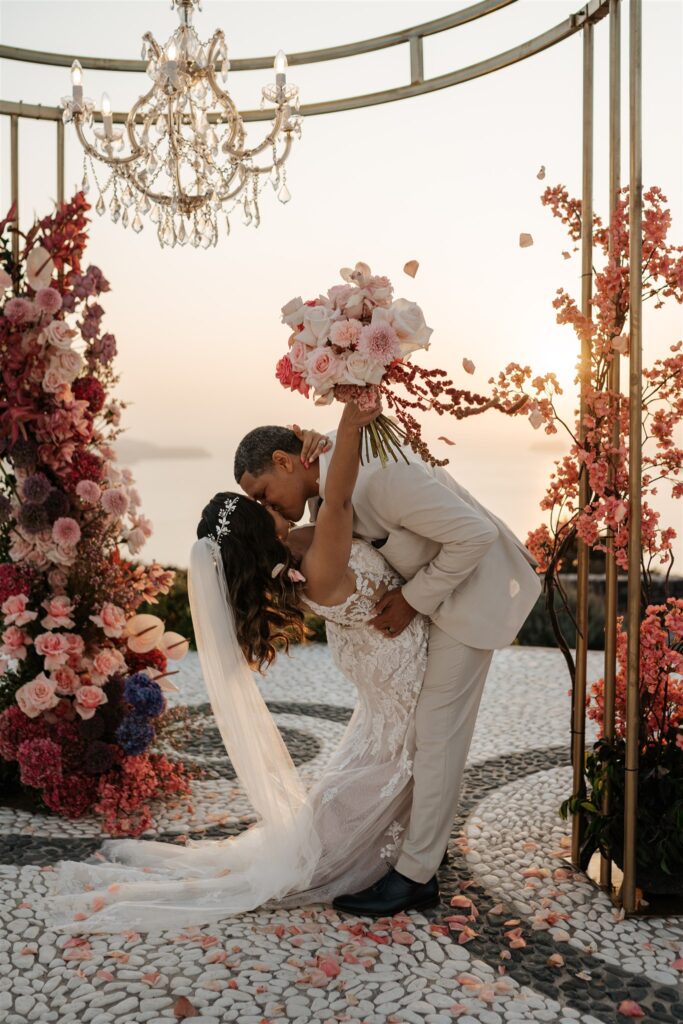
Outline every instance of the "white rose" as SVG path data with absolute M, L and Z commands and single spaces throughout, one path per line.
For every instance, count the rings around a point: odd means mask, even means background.
M 303 322 L 304 313 L 308 307 L 305 306 L 300 296 L 291 300 L 281 308 L 282 316 L 282 322 L 291 326 L 297 326 Z
M 317 346 L 324 343 L 329 337 L 330 328 L 333 321 L 338 316 L 330 309 L 323 306 L 306 306 L 303 318 L 304 329 L 296 335 L 296 339 L 308 345 Z
M 346 366 L 345 383 L 360 385 L 373 384 L 377 385 L 381 383 L 385 371 L 385 367 L 364 355 L 358 352 L 350 352 L 346 360 Z
M 386 320 L 392 325 L 398 336 L 401 344 L 401 352 L 404 357 L 417 349 L 429 347 L 429 340 L 432 330 L 426 324 L 422 310 L 416 303 L 398 298 L 387 308 L 373 310 L 373 318 Z
M 74 350 L 70 350 L 62 351 L 53 355 L 48 364 L 48 371 L 55 370 L 61 372 L 67 382 L 70 383 L 79 375 L 83 367 L 84 363 L 82 356 Z

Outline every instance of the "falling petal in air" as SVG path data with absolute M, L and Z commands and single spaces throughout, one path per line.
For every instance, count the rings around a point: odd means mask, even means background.
M 521 233 L 519 239 L 519 244 L 521 248 L 528 247 L 533 245 L 533 239 L 531 235 L 527 233 Z
M 463 368 L 467 374 L 474 374 L 475 370 L 475 365 L 471 359 L 467 358 L 463 358 L 462 363 Z
M 409 260 L 404 266 L 404 271 L 409 277 L 415 278 L 419 267 L 419 261 L 415 260 Z
M 561 255 L 565 258 L 563 259 L 569 259 L 571 258 L 571 254 L 567 251 L 563 251 Z
M 455 445 L 456 442 L 455 442 L 448 438 L 444 436 L 440 436 L 438 439 L 451 446 Z
M 541 165 L 541 167 L 537 174 L 537 179 L 542 180 L 545 178 L 545 165 Z

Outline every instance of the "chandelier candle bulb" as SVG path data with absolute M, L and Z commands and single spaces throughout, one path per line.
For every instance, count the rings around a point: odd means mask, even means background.
M 287 57 L 283 51 L 279 50 L 275 58 L 274 65 L 274 69 L 276 73 L 276 86 L 278 90 L 283 90 L 286 84 L 286 72 L 288 65 Z
M 74 60 L 71 68 L 72 90 L 72 98 L 74 106 L 80 108 L 82 107 L 83 99 L 82 68 L 78 60 Z
M 101 106 L 103 119 L 104 132 L 106 139 L 111 140 L 113 136 L 112 116 L 110 99 L 106 92 L 102 94 Z

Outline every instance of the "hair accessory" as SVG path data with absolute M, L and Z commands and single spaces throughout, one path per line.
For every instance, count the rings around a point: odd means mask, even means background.
M 294 569 L 288 569 L 288 576 L 291 582 L 296 583 L 298 582 L 305 583 L 306 579 L 298 570 Z
M 284 563 L 279 563 L 275 565 L 270 576 L 274 579 L 282 572 L 285 567 Z
M 239 495 L 231 498 L 226 499 L 218 515 L 217 526 L 215 532 L 208 535 L 219 545 L 222 537 L 230 533 L 229 522 L 239 500 Z

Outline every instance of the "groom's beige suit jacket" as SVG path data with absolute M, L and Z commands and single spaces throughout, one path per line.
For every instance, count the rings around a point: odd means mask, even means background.
M 431 620 L 448 635 L 465 644 L 480 649 L 498 649 L 512 643 L 542 590 L 534 558 L 503 521 L 491 513 L 441 467 L 433 467 L 406 448 L 409 465 L 402 461 L 383 468 L 377 458 L 361 467 L 353 495 L 354 535 L 370 541 L 385 540 L 380 552 L 407 582 L 401 589 L 408 603 Z M 325 480 L 332 450 L 320 457 L 319 494 L 324 499 Z M 310 503 L 311 517 L 314 521 L 319 503 L 315 498 Z M 327 434 L 333 441 L 336 431 Z

